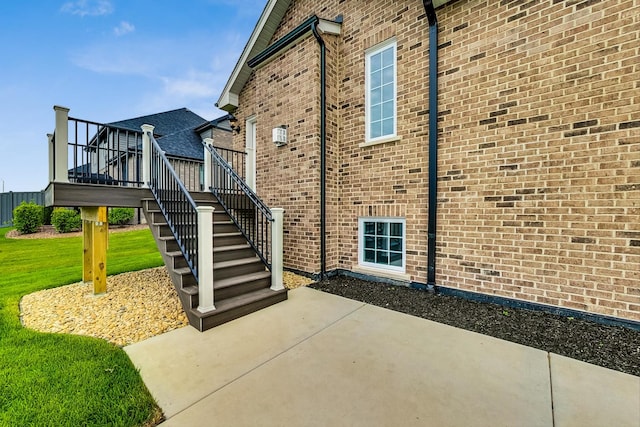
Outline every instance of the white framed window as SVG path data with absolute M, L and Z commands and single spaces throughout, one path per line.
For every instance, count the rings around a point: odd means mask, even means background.
M 366 69 L 365 78 L 366 89 L 365 94 L 365 101 L 366 111 L 365 115 L 366 129 L 366 142 L 370 142 L 395 137 L 397 125 L 396 113 L 397 73 L 397 44 L 395 39 L 390 39 L 366 51 L 365 62 Z
M 365 267 L 381 269 L 399 272 L 405 272 L 406 249 L 405 218 L 397 218 L 362 217 L 359 220 L 359 264 Z

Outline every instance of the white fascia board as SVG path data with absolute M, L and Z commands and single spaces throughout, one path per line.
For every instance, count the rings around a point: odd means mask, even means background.
M 230 111 L 234 110 L 238 105 L 238 99 L 239 92 L 248 78 L 251 72 L 246 63 L 256 52 L 261 50 L 265 47 L 256 47 L 256 43 L 260 40 L 266 25 L 271 19 L 277 19 L 278 23 L 283 16 L 273 16 L 274 10 L 285 10 L 292 0 L 269 0 L 264 9 L 230 76 L 228 79 L 216 105 L 223 110 Z M 238 93 L 233 93 L 234 88 L 239 78 L 246 80 L 240 84 L 240 89 L 236 89 Z

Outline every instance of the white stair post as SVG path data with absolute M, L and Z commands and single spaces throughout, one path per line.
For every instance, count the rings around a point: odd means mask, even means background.
M 68 175 L 68 114 L 71 109 L 57 105 L 53 107 L 55 112 L 55 144 L 53 157 L 55 173 L 53 175 L 53 182 L 69 182 Z
M 272 243 L 271 251 L 272 258 L 271 267 L 271 289 L 275 291 L 284 289 L 283 280 L 283 228 L 284 208 L 272 208 L 271 210 L 273 219 L 272 226 Z
M 151 142 L 149 134 L 153 135 L 154 125 L 144 124 L 141 127 L 143 133 L 142 138 L 142 173 L 143 187 L 148 187 L 151 177 Z
M 215 310 L 214 301 L 213 276 L 213 216 L 214 208 L 211 206 L 197 206 L 198 236 L 198 293 L 199 303 L 197 310 L 201 313 L 206 313 Z
M 212 162 L 211 158 L 211 154 L 206 146 L 203 147 L 204 151 L 204 181 L 203 183 L 204 187 L 204 191 L 208 191 L 212 185 L 211 178 Z M 213 145 L 213 138 L 205 138 L 203 141 L 205 145 L 209 145 L 209 146 Z

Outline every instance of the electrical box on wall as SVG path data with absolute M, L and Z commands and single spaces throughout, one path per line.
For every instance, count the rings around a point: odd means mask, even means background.
M 287 129 L 285 125 L 279 127 L 273 128 L 272 132 L 272 136 L 273 142 L 276 146 L 282 146 L 287 144 Z

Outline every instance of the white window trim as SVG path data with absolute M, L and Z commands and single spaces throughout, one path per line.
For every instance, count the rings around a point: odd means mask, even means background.
M 406 273 L 406 219 L 402 217 L 358 217 L 358 265 L 369 270 L 376 270 L 382 272 L 387 272 Z M 364 259 L 364 221 L 369 222 L 398 222 L 402 223 L 403 234 L 402 235 L 402 267 L 365 262 Z
M 394 37 L 368 49 L 365 52 L 365 145 L 372 145 L 377 142 L 387 142 L 390 140 L 394 140 L 397 135 L 397 105 L 398 101 L 397 90 L 397 70 L 398 66 L 397 61 L 397 41 Z M 394 125 L 393 134 L 380 136 L 375 138 L 370 138 L 370 83 L 370 57 L 375 54 L 389 47 L 389 46 L 393 46 L 394 60 L 394 110 L 393 114 L 394 118 Z

